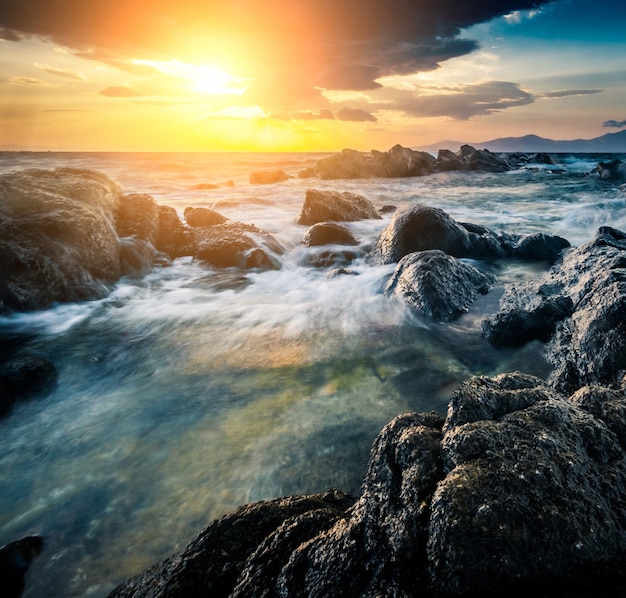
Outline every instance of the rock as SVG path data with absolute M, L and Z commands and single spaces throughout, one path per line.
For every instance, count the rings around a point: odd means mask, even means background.
M 609 162 L 599 162 L 593 172 L 596 172 L 602 180 L 614 181 L 621 182 L 626 181 L 626 164 L 617 158 Z
M 455 170 L 474 170 L 492 172 L 505 172 L 511 170 L 511 166 L 504 157 L 492 153 L 488 150 L 479 150 L 469 145 L 463 145 L 456 154 L 448 150 L 439 150 L 435 165 L 435 169 L 440 172 Z
M 0 189 L 0 310 L 18 310 L 45 309 L 54 303 L 88 300 L 105 296 L 122 274 L 120 259 L 121 247 L 116 227 L 123 210 L 124 195 L 116 184 L 103 174 L 94 171 L 69 168 L 61 168 L 49 171 L 31 169 L 2 175 Z
M 449 321 L 466 312 L 479 294 L 486 294 L 492 289 L 496 281 L 493 275 L 483 273 L 473 266 L 458 260 L 439 250 L 427 250 L 409 254 L 401 259 L 386 286 L 384 292 L 387 296 L 394 296 L 408 303 L 410 307 L 422 316 L 437 321 Z
M 269 184 L 288 180 L 288 175 L 281 169 L 266 169 L 256 170 L 249 174 L 249 179 L 250 184 Z
M 358 272 L 348 268 L 337 268 L 328 272 L 327 277 L 330 280 L 342 276 L 359 276 Z
M 516 344 L 534 339 L 550 341 L 546 348 L 547 359 L 555 367 L 549 381 L 567 395 L 586 385 L 595 384 L 611 387 L 619 387 L 626 367 L 626 321 L 623 316 L 626 311 L 626 234 L 609 227 L 601 227 L 593 241 L 565 253 L 560 261 L 539 280 L 508 288 L 501 300 L 500 312 L 486 319 L 483 328 L 488 338 L 499 345 Z
M 217 224 L 221 224 L 228 221 L 229 219 L 211 209 L 205 208 L 199 208 L 187 207 L 184 211 L 184 218 L 188 225 L 192 227 L 196 227 L 211 226 Z
M 3 598 L 19 598 L 22 594 L 24 587 L 24 577 L 33 559 L 39 555 L 43 547 L 43 539 L 39 536 L 27 536 L 0 548 L 0 586 Z
M 327 249 L 318 252 L 308 257 L 308 265 L 317 268 L 326 268 L 343 269 L 352 264 L 355 260 L 364 255 L 363 252 L 355 249 Z
M 568 242 L 560 237 L 541 234 L 535 234 L 523 236 L 511 234 L 499 234 L 479 225 L 457 222 L 441 209 L 425 206 L 415 205 L 398 210 L 379 237 L 373 251 L 373 258 L 376 262 L 386 264 L 397 262 L 404 256 L 417 251 L 439 249 L 454 257 L 478 259 L 491 259 L 512 258 L 534 260 L 544 260 L 552 263 L 560 254 L 563 248 L 569 246 Z
M 315 168 L 311 167 L 307 167 L 309 168 L 302 169 L 298 174 L 298 178 L 303 179 L 313 178 L 317 175 L 316 174 Z
M 344 515 L 345 511 L 354 503 L 352 499 L 338 491 L 330 491 L 323 494 L 300 497 L 285 498 L 248 505 L 212 523 L 183 551 L 151 569 L 119 586 L 110 594 L 110 598 L 149 596 L 165 598 L 201 595 L 207 593 L 216 597 L 231 595 L 237 586 L 246 586 L 252 579 L 265 577 L 263 570 L 280 569 L 289 557 L 293 546 L 306 541 L 321 528 L 328 526 Z M 262 585 L 256 587 L 257 595 L 262 595 Z
M 159 233 L 159 207 L 155 200 L 148 194 L 136 194 L 125 195 L 122 199 L 122 208 L 117 229 L 120 237 L 133 236 L 146 241 L 155 247 L 158 243 Z
M 197 227 L 193 229 L 194 248 L 193 253 L 194 258 L 218 267 L 236 267 L 246 269 L 258 268 L 263 269 L 270 269 L 278 267 L 275 262 L 270 256 L 267 250 L 272 250 L 277 254 L 280 250 L 278 243 L 267 233 L 253 226 L 230 221 L 220 224 L 203 227 Z
M 170 206 L 161 205 L 159 208 L 159 233 L 157 249 L 167 254 L 172 258 L 187 256 L 193 255 L 193 235 L 190 229 L 183 225 L 175 209 Z
M 195 190 L 211 190 L 218 189 L 219 185 L 218 184 L 210 183 L 200 183 L 192 186 L 191 188 Z
M 358 243 L 348 229 L 334 222 L 323 222 L 315 224 L 308 230 L 303 239 L 303 244 L 307 246 L 317 246 L 330 244 L 351 245 L 357 245 Z
M 45 358 L 35 355 L 23 355 L 25 356 L 15 357 L 0 365 L 0 378 L 9 381 L 18 395 L 25 396 L 30 396 L 44 392 L 50 391 L 56 384 L 58 376 L 57 370 L 52 362 Z
M 605 423 L 530 376 L 510 374 L 491 379 L 474 378 L 460 388 L 450 403 L 441 446 L 445 477 L 438 485 L 432 500 L 428 532 L 427 556 L 434 586 L 445 595 L 532 595 L 538 592 L 543 596 L 582 595 L 612 583 L 616 589 L 624 581 L 614 571 L 622 571 L 626 541 L 623 531 L 626 520 L 626 512 L 619 506 L 626 497 L 626 458 L 617 438 Z
M 435 158 L 428 153 L 413 150 L 397 145 L 386 152 L 373 151 L 368 154 L 349 149 L 343 149 L 340 153 L 318 160 L 314 171 L 320 179 L 354 179 L 379 177 L 386 178 L 421 176 L 434 172 Z
M 320 222 L 333 221 L 354 221 L 366 219 L 377 219 L 381 218 L 373 204 L 363 196 L 347 192 L 307 190 L 304 202 L 298 220 L 298 224 L 312 225 Z

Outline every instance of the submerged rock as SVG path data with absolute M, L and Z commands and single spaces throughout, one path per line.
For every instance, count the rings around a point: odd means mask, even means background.
M 289 176 L 281 169 L 262 169 L 253 171 L 249 176 L 249 180 L 250 184 L 268 184 L 285 181 L 289 179 Z
M 346 221 L 356 221 L 366 219 L 381 219 L 380 215 L 372 203 L 363 196 L 347 192 L 312 190 L 307 190 L 304 202 L 298 220 L 299 224 L 311 225 L 322 222 L 331 221 L 339 222 Z
M 407 255 L 400 260 L 384 291 L 386 295 L 397 297 L 406 302 L 421 316 L 438 321 L 449 321 L 466 312 L 479 294 L 486 294 L 492 289 L 496 281 L 494 275 L 483 273 L 473 266 L 458 260 L 439 250 L 428 250 Z

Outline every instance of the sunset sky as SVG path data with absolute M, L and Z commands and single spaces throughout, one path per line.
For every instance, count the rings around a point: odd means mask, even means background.
M 473 142 L 532 133 L 556 139 L 591 138 L 626 128 L 626 3 L 622 0 L 485 0 L 221 0 L 0 0 L 0 148 L 129 151 L 216 151 L 220 150 L 301 151 L 337 151 L 344 147 L 385 150 L 397 143 L 415 147 L 449 139 Z

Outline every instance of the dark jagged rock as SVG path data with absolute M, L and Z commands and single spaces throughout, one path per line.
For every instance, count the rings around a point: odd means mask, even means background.
M 303 239 L 303 244 L 307 246 L 317 246 L 330 244 L 351 245 L 357 245 L 358 243 L 348 229 L 334 222 L 322 222 L 313 225 L 307 232 Z
M 311 225 L 322 222 L 331 221 L 339 222 L 346 221 L 354 221 L 366 219 L 380 219 L 381 217 L 371 202 L 361 195 L 345 192 L 313 190 L 306 191 L 305 200 L 298 219 L 299 224 Z
M 466 311 L 479 294 L 486 294 L 492 289 L 496 281 L 493 275 L 483 273 L 473 266 L 458 260 L 439 250 L 428 250 L 407 255 L 400 260 L 384 291 L 387 296 L 395 296 L 406 302 L 421 316 L 438 321 L 450 321 Z
M 116 227 L 122 211 L 123 195 L 119 187 L 105 175 L 93 171 L 68 168 L 52 170 L 26 170 L 2 175 L 0 191 L 0 309 L 39 309 L 48 307 L 56 302 L 77 301 L 102 297 L 108 293 L 111 285 L 121 276 L 120 253 L 121 249 Z
M 24 578 L 33 559 L 37 557 L 41 552 L 43 547 L 43 539 L 39 536 L 27 536 L 0 548 L 0 588 L 3 598 L 19 598 L 22 594 L 24 587 Z
M 360 499 L 354 504 L 336 491 L 321 496 L 280 499 L 247 506 L 211 524 L 186 550 L 115 589 L 110 598 L 196 596 L 208 592 L 213 596 L 396 596 L 432 598 L 539 595 L 545 598 L 610 596 L 626 582 L 626 510 L 626 457 L 623 444 L 626 395 L 598 387 L 582 389 L 569 400 L 536 377 L 514 372 L 492 378 L 474 377 L 455 391 L 445 420 L 436 414 L 409 414 L 398 416 L 383 429 L 374 443 Z
M 192 227 L 196 227 L 211 226 L 217 224 L 221 224 L 228 221 L 229 219 L 209 208 L 199 208 L 187 207 L 184 211 L 184 218 L 188 225 Z
M 120 237 L 133 236 L 146 241 L 155 246 L 157 245 L 159 236 L 159 207 L 155 200 L 148 194 L 135 194 L 125 195 L 122 200 L 122 208 L 118 226 L 118 233 Z
M 601 227 L 593 241 L 567 252 L 557 264 L 539 280 L 507 289 L 501 300 L 501 311 L 484 321 L 484 330 L 488 338 L 497 344 L 520 344 L 532 339 L 551 340 L 546 348 L 547 357 L 555 369 L 549 380 L 558 388 L 569 394 L 583 386 L 593 384 L 616 387 L 621 384 L 621 372 L 626 371 L 626 321 L 623 315 L 626 311 L 626 234 L 609 227 Z
M 270 569 L 282 566 L 290 556 L 292 547 L 310 539 L 319 527 L 329 524 L 344 516 L 345 510 L 352 505 L 353 500 L 339 491 L 330 491 L 323 494 L 301 497 L 283 498 L 245 506 L 213 523 L 183 551 L 115 589 L 109 596 L 118 598 L 146 596 L 163 597 L 189 597 L 209 594 L 218 597 L 231 595 L 237 584 L 261 574 L 262 566 Z M 311 516 L 317 519 L 317 527 L 309 524 Z M 280 538 L 285 545 L 271 539 Z M 262 588 L 257 588 L 258 595 L 262 595 Z M 245 568 L 247 561 L 251 563 L 250 568 Z M 241 575 L 244 568 L 246 575 Z
M 618 159 L 616 159 L 609 162 L 599 162 L 594 171 L 597 173 L 602 180 L 614 181 L 621 182 L 626 181 L 626 164 Z
M 262 169 L 253 171 L 249 176 L 249 180 L 250 184 L 270 184 L 283 181 L 288 180 L 289 176 L 281 169 Z
M 26 355 L 15 357 L 0 365 L 0 378 L 9 381 L 17 394 L 23 396 L 29 396 L 48 391 L 52 389 L 56 384 L 58 376 L 57 370 L 52 362 L 43 357 L 35 355 Z
M 159 207 L 159 233 L 157 249 L 167 254 L 172 258 L 187 256 L 193 255 L 193 235 L 190 229 L 182 223 L 176 211 L 173 207 L 163 205 Z
M 398 210 L 379 237 L 373 251 L 373 259 L 380 263 L 387 264 L 396 262 L 409 253 L 433 249 L 439 249 L 452 256 L 461 258 L 490 259 L 513 258 L 535 260 L 543 260 L 552 263 L 569 243 L 561 237 L 542 234 L 533 234 L 524 236 L 511 234 L 498 234 L 480 225 L 457 222 L 441 209 L 417 205 Z
M 421 176 L 433 173 L 435 160 L 429 153 L 413 150 L 397 145 L 386 152 L 374 151 L 365 153 L 350 149 L 344 149 L 340 153 L 318 160 L 315 169 L 315 174 L 322 179 L 345 179 L 406 177 Z
M 193 253 L 194 258 L 218 267 L 236 267 L 246 269 L 275 269 L 277 265 L 268 252 L 269 249 L 275 253 L 280 253 L 280 246 L 270 235 L 254 226 L 230 221 L 226 223 L 203 227 L 197 227 L 193 229 L 194 248 Z
M 488 150 L 479 150 L 469 145 L 463 145 L 456 154 L 448 150 L 439 150 L 435 165 L 435 169 L 441 172 L 455 170 L 474 170 L 492 172 L 505 172 L 511 170 L 511 166 L 504 157 L 492 153 Z
M 308 257 L 307 261 L 308 265 L 318 268 L 327 268 L 342 269 L 352 264 L 355 260 L 364 255 L 364 252 L 354 249 L 344 249 L 334 248 L 319 251 Z

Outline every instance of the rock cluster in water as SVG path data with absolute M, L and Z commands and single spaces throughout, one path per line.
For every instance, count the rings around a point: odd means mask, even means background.
M 471 378 L 454 393 L 445 418 L 432 414 L 402 414 L 385 427 L 374 443 L 362 494 L 357 501 L 337 490 L 311 496 L 289 497 L 248 505 L 210 524 L 185 550 L 118 587 L 110 596 L 421 596 L 429 598 L 486 595 L 584 596 L 611 592 L 624 583 L 626 563 L 626 233 L 603 226 L 594 241 L 572 250 L 565 239 L 556 236 L 498 234 L 477 224 L 458 223 L 439 209 L 420 206 L 397 211 L 369 254 L 373 262 L 398 265 L 384 292 L 407 303 L 423 317 L 443 321 L 455 318 L 495 283 L 493 276 L 462 260 L 511 258 L 549 261 L 554 266 L 539 280 L 506 289 L 499 312 L 484 320 L 485 335 L 500 347 L 536 339 L 547 341 L 547 355 L 555 369 L 547 382 L 521 373 Z M 0 307 L 4 310 L 45 308 L 56 302 L 100 297 L 124 274 L 144 272 L 163 252 L 171 257 L 189 255 L 218 267 L 273 268 L 282 248 L 271 236 L 251 225 L 231 221 L 210 209 L 186 209 L 184 223 L 173 208 L 158 205 L 148 194 L 125 195 L 108 177 L 88 170 L 59 169 L 55 171 L 26 171 L 6 175 L 0 188 Z M 347 262 L 362 249 L 341 222 L 380 216 L 368 199 L 352 194 L 311 190 L 306 196 L 299 223 L 311 226 L 302 243 L 311 246 L 331 244 L 314 258 L 329 266 L 338 266 L 335 246 L 340 245 Z M 500 169 L 496 156 L 468 148 L 426 160 L 399 146 L 364 157 L 349 153 L 325 162 L 323 179 L 356 172 L 367 162 L 372 176 L 413 176 L 427 168 Z M 0 391 L 15 393 L 0 408 L 21 397 L 50 388 L 56 380 L 54 365 L 31 356 L 7 355 L 0 367 Z M 42 546 L 40 540 L 24 539 L 0 549 L 0 577 L 20 592 L 24 570 Z M 352 273 L 346 268 L 337 268 L 333 275 Z

